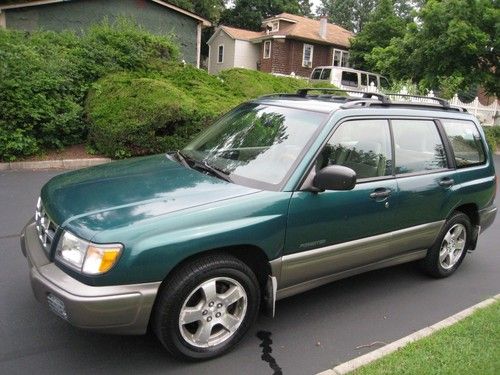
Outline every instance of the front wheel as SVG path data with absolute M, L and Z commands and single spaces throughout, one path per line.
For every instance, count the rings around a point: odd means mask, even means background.
M 471 223 L 469 217 L 463 213 L 459 212 L 455 212 L 446 222 L 435 243 L 428 251 L 427 255 L 422 262 L 423 269 L 430 275 L 437 278 L 441 278 L 449 276 L 459 267 L 465 256 L 469 247 L 471 236 Z
M 209 359 L 225 353 L 237 344 L 248 330 L 258 314 L 260 299 L 260 290 L 258 282 L 252 270 L 244 263 L 229 255 L 205 256 L 185 265 L 169 279 L 159 295 L 153 318 L 153 327 L 157 336 L 168 351 L 177 357 L 194 360 Z

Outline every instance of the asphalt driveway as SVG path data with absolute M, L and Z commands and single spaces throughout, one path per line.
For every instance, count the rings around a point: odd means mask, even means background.
M 284 374 L 314 374 L 379 347 L 375 342 L 390 342 L 440 320 L 499 292 L 500 286 L 500 218 L 480 239 L 478 249 L 466 259 L 457 273 L 450 278 L 439 280 L 429 279 L 411 264 L 376 271 L 337 282 L 279 302 L 275 319 L 261 317 L 244 340 L 234 351 L 223 357 L 207 362 L 194 364 L 177 362 L 168 356 L 153 336 L 126 337 L 103 335 L 77 330 L 55 316 L 35 300 L 30 289 L 27 264 L 20 251 L 18 234 L 33 212 L 40 187 L 51 177 L 61 172 L 0 172 L 0 374 L 53 373 L 93 373 L 194 374 L 198 373 L 247 374 L 271 374 L 281 368 Z M 500 171 L 500 157 L 495 157 L 497 171 Z

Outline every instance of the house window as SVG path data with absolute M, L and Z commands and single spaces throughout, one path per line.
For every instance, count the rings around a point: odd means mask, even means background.
M 303 57 L 302 66 L 305 67 L 312 67 L 313 55 L 313 45 L 305 44 L 304 43 L 303 50 Z
M 224 55 L 224 45 L 219 45 L 218 48 L 218 52 L 217 63 L 223 63 Z
M 274 32 L 279 30 L 279 21 L 275 21 L 277 22 L 272 22 L 271 27 L 271 32 Z
M 264 42 L 263 57 L 265 59 L 269 59 L 271 56 L 271 40 L 270 42 L 269 40 Z
M 338 49 L 334 49 L 333 52 L 333 65 L 336 66 L 349 67 L 349 52 L 342 50 Z

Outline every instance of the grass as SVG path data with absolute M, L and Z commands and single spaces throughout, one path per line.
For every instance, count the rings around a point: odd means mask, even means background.
M 356 375 L 389 374 L 446 374 L 455 375 L 460 374 L 475 375 L 500 374 L 500 301 L 478 311 L 472 315 L 454 325 L 416 342 L 412 343 L 401 349 L 352 373 Z

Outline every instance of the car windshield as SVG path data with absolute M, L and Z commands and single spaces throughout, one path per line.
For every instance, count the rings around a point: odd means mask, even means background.
M 280 185 L 292 168 L 311 137 L 326 118 L 328 114 L 256 103 L 248 103 L 238 107 L 220 119 L 194 140 L 183 150 L 183 154 L 196 161 L 210 166 L 230 176 L 232 181 L 246 185 L 265 188 Z

